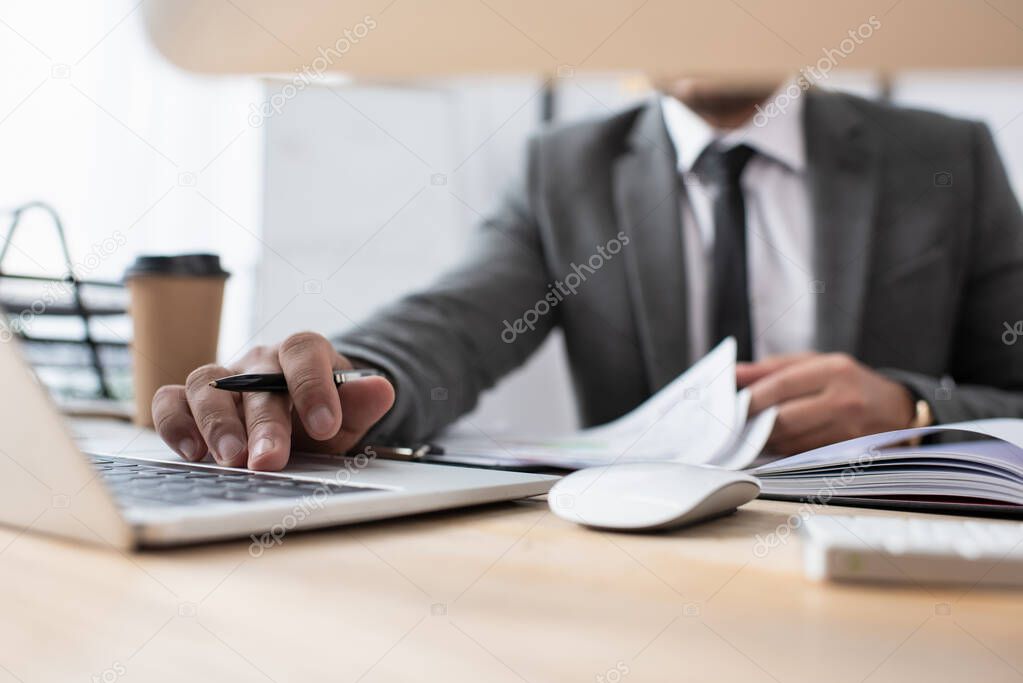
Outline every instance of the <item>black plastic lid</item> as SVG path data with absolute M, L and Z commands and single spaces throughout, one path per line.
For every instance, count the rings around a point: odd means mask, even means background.
M 228 277 L 229 273 L 222 268 L 219 256 L 215 254 L 184 254 L 168 256 L 154 256 L 146 255 L 138 256 L 135 261 L 125 272 L 124 279 L 141 276 L 154 275 L 160 275 L 202 277 Z

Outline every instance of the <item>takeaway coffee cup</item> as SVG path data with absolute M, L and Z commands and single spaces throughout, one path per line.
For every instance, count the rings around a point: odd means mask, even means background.
M 182 384 L 193 369 L 216 360 L 224 287 L 228 274 L 221 266 L 219 256 L 212 254 L 186 254 L 173 256 L 139 256 L 123 277 L 130 294 L 130 309 L 134 331 L 132 350 L 134 387 L 136 410 L 135 422 L 142 426 L 153 426 L 151 402 L 158 388 L 166 384 Z

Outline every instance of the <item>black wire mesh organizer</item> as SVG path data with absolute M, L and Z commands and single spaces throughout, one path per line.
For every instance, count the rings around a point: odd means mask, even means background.
M 0 305 L 5 319 L 0 330 L 0 338 L 15 337 L 21 340 L 26 356 L 43 382 L 56 395 L 67 398 L 124 399 L 131 395 L 129 342 L 102 319 L 127 318 L 127 297 L 123 283 L 81 278 L 75 267 L 60 217 L 52 207 L 42 202 L 30 202 L 8 211 L 10 222 L 0 248 Z M 12 252 L 14 235 L 24 223 L 25 214 L 41 211 L 48 216 L 57 235 L 64 271 L 53 276 L 10 272 L 3 267 Z M 61 319 L 65 321 L 77 320 L 77 325 L 46 324 Z M 97 334 L 97 323 L 109 334 Z

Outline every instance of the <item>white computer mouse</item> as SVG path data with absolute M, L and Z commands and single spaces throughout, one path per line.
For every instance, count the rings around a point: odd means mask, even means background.
M 629 463 L 584 469 L 565 476 L 547 493 L 551 511 L 564 519 L 587 526 L 606 529 L 643 531 L 683 526 L 725 514 L 757 497 L 760 491 L 759 481 L 749 474 L 712 467 L 667 462 L 663 463 Z

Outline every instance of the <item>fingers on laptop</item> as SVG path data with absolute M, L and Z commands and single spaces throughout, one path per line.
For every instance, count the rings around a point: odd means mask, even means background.
M 182 457 L 193 462 L 203 459 L 208 453 L 207 445 L 199 430 L 188 404 L 185 387 L 181 385 L 162 386 L 156 393 L 152 403 L 152 411 L 156 429 L 162 439 Z
M 391 383 L 383 377 L 370 377 L 351 382 L 339 388 L 333 383 L 333 369 L 351 369 L 351 363 L 336 352 L 327 339 L 314 333 L 300 333 L 290 337 L 278 347 L 254 347 L 231 369 L 212 364 L 201 367 L 191 373 L 184 385 L 162 387 L 153 401 L 154 420 L 160 436 L 182 456 L 193 461 L 201 460 L 209 451 L 219 464 L 262 470 L 280 470 L 287 464 L 294 438 L 301 448 L 317 451 L 344 452 L 354 447 L 366 433 L 392 406 L 395 396 Z M 219 391 L 209 386 L 210 381 L 239 372 L 256 373 L 285 373 L 290 394 L 255 392 L 238 393 Z
M 218 464 L 226 466 L 245 466 L 247 458 L 247 436 L 240 412 L 240 396 L 233 392 L 219 391 L 209 386 L 211 381 L 234 373 L 226 368 L 211 364 L 200 367 L 191 373 L 186 381 L 185 388 L 188 406 L 202 436 Z
M 339 395 L 344 417 L 340 431 L 327 440 L 311 438 L 298 422 L 295 423 L 295 436 L 294 441 L 297 449 L 315 452 L 342 453 L 349 451 L 358 445 L 368 431 L 394 405 L 395 393 L 390 382 L 383 377 L 367 377 L 346 384 L 334 390 Z
M 341 431 L 341 442 L 338 452 L 343 452 L 355 447 L 363 437 L 391 408 L 395 399 L 394 389 L 390 382 L 383 377 L 367 377 L 341 386 L 339 390 L 344 416 Z
M 275 471 L 281 469 L 287 464 L 291 449 L 292 423 L 290 395 L 282 393 L 247 392 L 242 394 L 241 405 L 248 436 L 248 457 L 247 464 L 250 469 Z M 256 347 L 243 358 L 241 364 L 247 373 L 281 373 L 275 348 Z
M 332 439 L 342 427 L 342 408 L 338 390 L 333 381 L 332 371 L 339 360 L 344 360 L 323 336 L 308 331 L 290 336 L 280 344 L 278 355 L 280 365 L 285 375 L 294 406 L 307 434 L 314 439 L 323 441 Z

